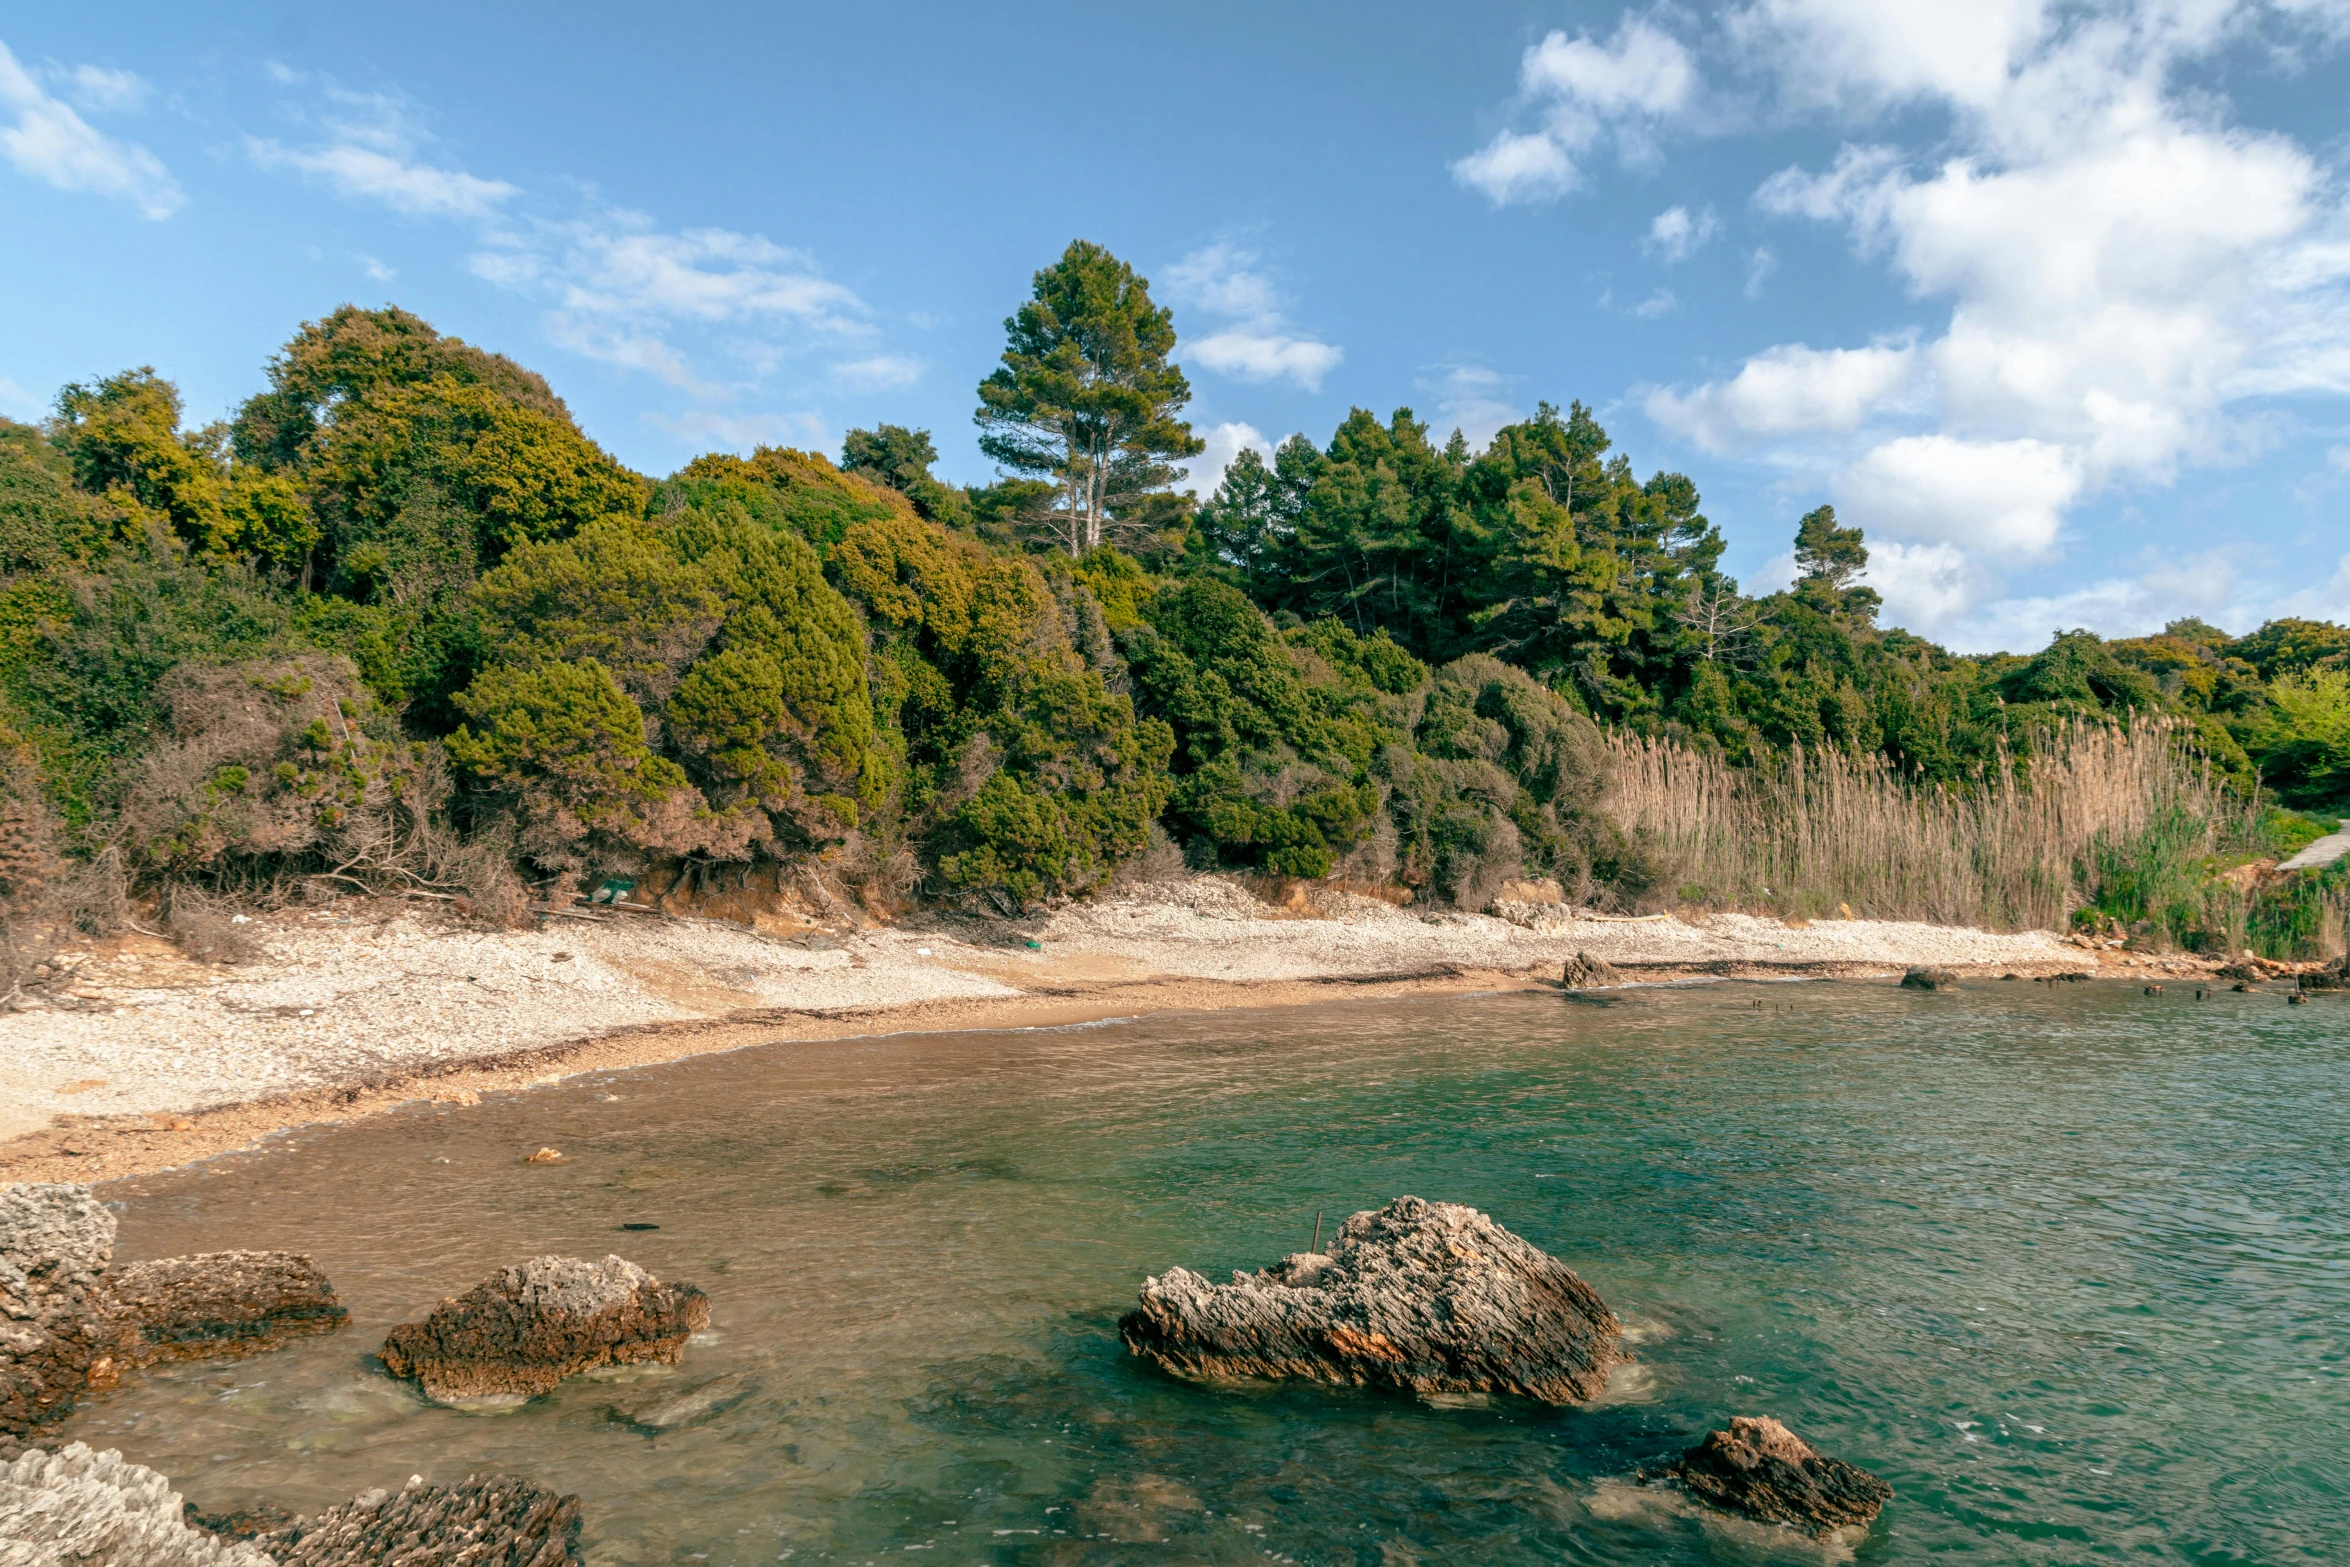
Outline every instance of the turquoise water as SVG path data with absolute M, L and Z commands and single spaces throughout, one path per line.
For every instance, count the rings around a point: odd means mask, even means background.
M 1632 1468 L 1738 1413 L 1770 1413 L 1899 1489 L 1859 1557 L 1878 1562 L 2342 1562 L 2350 1553 L 2350 1003 L 1987 982 L 1945 995 L 1854 984 L 1718 985 L 1638 992 L 1611 1006 L 1524 995 L 1156 1019 L 1062 1031 L 782 1045 L 295 1135 L 260 1153 L 122 1187 L 124 1257 L 259 1245 L 315 1254 L 354 1311 L 351 1331 L 259 1360 L 157 1373 L 77 1416 L 71 1433 L 165 1470 L 199 1506 L 319 1506 L 369 1486 L 503 1469 L 582 1493 L 597 1563 L 834 1561 L 1439 1563 L 1819 1561 L 1828 1552 L 1784 1534 L 1710 1522 L 1623 1483 Z M 1405 1192 L 1475 1204 L 1576 1267 L 1639 1333 L 1639 1362 L 1596 1408 L 1434 1407 L 1392 1394 L 1183 1385 L 1123 1353 L 1113 1327 L 1142 1276 L 1178 1261 L 1217 1274 L 1305 1247 L 1314 1225 Z M 371 1366 L 384 1329 L 525 1254 L 615 1250 L 710 1293 L 714 1325 L 675 1372 L 576 1382 L 512 1415 L 467 1415 L 424 1407 Z M 608 1406 L 722 1371 L 747 1372 L 757 1391 L 701 1426 L 653 1438 L 608 1417 Z M 543 1143 L 570 1162 L 521 1165 Z

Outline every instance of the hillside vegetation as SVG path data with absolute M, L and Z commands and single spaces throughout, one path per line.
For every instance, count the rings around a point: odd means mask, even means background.
M 704 456 L 660 480 L 633 473 L 585 435 L 541 376 L 393 309 L 345 308 L 299 329 L 230 420 L 192 429 L 173 385 L 143 367 L 63 389 L 45 425 L 0 424 L 0 880 L 12 965 L 35 960 L 44 921 L 103 927 L 146 900 L 185 933 L 215 929 L 213 903 L 360 887 L 457 893 L 495 919 L 657 869 L 723 885 L 770 874 L 882 911 L 940 899 L 1011 913 L 1099 889 L 1126 868 L 1174 863 L 1404 889 L 1424 901 L 1481 909 L 1509 879 L 1552 877 L 1572 900 L 1626 909 L 1679 902 L 2019 923 L 2102 918 L 2186 943 L 2305 950 L 2339 938 L 2340 878 L 2308 878 L 2274 909 L 2228 868 L 2305 842 L 2350 795 L 2350 629 L 2284 620 L 2237 637 L 2190 620 L 2130 641 L 2066 631 L 2031 656 L 1960 657 L 1879 621 L 1863 536 L 1822 507 L 1796 524 L 1794 586 L 1751 597 L 1718 570 L 1723 543 L 1682 475 L 1639 476 L 1584 407 L 1543 408 L 1475 452 L 1401 411 L 1351 413 L 1324 445 L 1295 435 L 1267 462 L 1245 451 L 1208 498 L 1176 491 L 1177 461 L 1196 453 L 1170 319 L 1123 263 L 1083 243 L 1039 275 L 976 412 L 1000 482 L 968 490 L 936 479 L 928 433 L 889 425 L 850 433 L 840 460 L 783 448 Z

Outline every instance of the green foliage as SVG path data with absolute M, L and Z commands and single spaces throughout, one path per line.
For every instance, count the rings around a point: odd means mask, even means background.
M 487 386 L 443 375 L 419 384 L 382 384 L 338 409 L 303 473 L 324 519 L 327 580 L 333 590 L 366 603 L 426 600 L 470 585 L 475 576 L 516 545 L 559 538 L 606 514 L 641 514 L 649 488 L 561 419 L 513 403 Z
M 713 823 L 682 769 L 647 745 L 643 712 L 602 664 L 588 661 L 486 669 L 456 700 L 470 721 L 446 740 L 450 757 L 484 789 L 510 803 L 522 819 L 522 844 L 544 864 L 577 869 L 584 854 L 686 854 L 717 846 L 732 835 Z
M 2338 804 L 2350 809 L 2350 667 L 2312 664 L 2274 679 L 2268 687 L 2268 710 L 2255 716 L 2250 729 L 2259 750 L 2263 775 L 2289 803 L 2307 805 Z
M 876 694 L 904 770 L 895 808 L 936 869 L 939 889 L 1015 908 L 1101 886 L 1120 862 L 1141 850 L 1168 794 L 1166 770 L 1174 739 L 1163 722 L 1137 719 L 1132 699 L 1111 690 L 1101 670 L 1082 657 L 1049 584 L 1026 558 L 990 551 L 919 518 L 909 508 L 861 523 L 844 537 L 827 562 L 830 579 L 862 610 L 876 637 Z
M 0 418 L 0 576 L 51 570 L 63 561 L 88 555 L 113 529 L 105 507 L 76 486 L 72 460 L 37 428 Z
M 1169 724 L 1175 738 L 1175 786 L 1169 824 L 1228 864 L 1295 876 L 1321 877 L 1376 831 L 1380 796 L 1369 769 L 1381 748 L 1405 738 L 1398 714 L 1383 711 L 1379 693 L 1358 671 L 1326 662 L 1308 646 L 1285 642 L 1243 593 L 1213 578 L 1193 577 L 1158 594 L 1146 611 L 1148 620 L 1120 637 L 1142 711 Z
M 497 834 L 545 869 L 812 860 L 868 868 L 888 901 L 912 886 L 1009 911 L 1096 889 L 1165 822 L 1195 865 L 1394 882 L 1473 908 L 1513 876 L 1557 876 L 1572 897 L 1637 905 L 1661 874 L 1601 816 L 1604 724 L 1767 777 L 1793 776 L 1792 746 L 1962 799 L 2046 765 L 2060 726 L 2162 719 L 2232 784 L 2315 809 L 2350 808 L 2350 630 L 2281 620 L 2241 638 L 2192 619 L 2118 642 L 2067 631 L 2033 654 L 1962 658 L 1879 621 L 1863 533 L 1821 506 L 1794 526 L 1795 583 L 1755 598 L 1719 571 L 1723 546 L 1685 475 L 1637 476 L 1586 406 L 1543 406 L 1475 451 L 1400 410 L 1237 456 L 1204 503 L 1174 492 L 1174 461 L 1197 452 L 1171 317 L 1124 262 L 1081 241 L 1038 274 L 979 397 L 983 447 L 1008 474 L 968 492 L 934 478 L 930 432 L 888 423 L 849 433 L 839 462 L 783 447 L 705 456 L 652 485 L 594 445 L 539 376 L 397 310 L 340 309 L 298 331 L 230 424 L 185 430 L 178 390 L 146 368 L 65 388 L 46 428 L 0 422 L 0 759 L 45 789 L 71 844 L 118 843 L 147 874 L 233 880 L 373 864 L 429 821 Z M 2180 942 L 2306 948 L 2334 939 L 2342 897 L 2308 876 L 2246 900 L 2222 873 L 2312 825 L 2271 813 L 2262 840 L 2213 856 L 2210 822 L 2165 819 L 2049 874 L 2095 890 L 2097 911 Z M 465 789 L 444 801 L 444 749 Z
M 922 517 L 951 526 L 967 526 L 971 520 L 969 502 L 961 491 L 936 479 L 929 470 L 939 457 L 929 432 L 885 423 L 872 430 L 851 430 L 845 438 L 841 472 L 856 474 L 903 493 Z
M 177 389 L 146 366 L 86 385 L 69 385 L 60 393 L 54 436 L 70 461 L 75 482 L 85 494 L 107 497 L 129 531 L 160 522 L 186 541 L 221 554 L 250 558 L 284 570 L 304 563 L 320 534 L 299 489 L 285 477 L 228 461 L 225 431 L 216 428 L 184 436 L 180 431 L 181 402 Z
M 1006 321 L 1007 343 L 1000 367 L 979 385 L 980 450 L 1015 473 L 1054 482 L 1059 505 L 1037 521 L 1073 557 L 1104 544 L 1109 530 L 1145 535 L 1163 532 L 1165 519 L 1149 502 L 1153 492 L 1165 492 L 1178 475 L 1168 460 L 1196 455 L 1204 446 L 1179 415 L 1191 392 L 1183 371 L 1168 359 L 1177 341 L 1170 312 L 1150 301 L 1147 281 L 1100 246 L 1074 240 L 1057 263 L 1035 274 L 1033 297 Z
M 407 818 L 409 826 L 435 803 L 422 749 L 399 741 L 388 716 L 368 698 L 347 661 L 310 654 L 221 665 L 182 663 L 158 684 L 157 703 L 166 721 L 165 733 L 129 774 L 120 816 L 119 841 L 134 872 L 252 878 L 330 866 L 342 870 L 388 847 Z
M 237 460 L 275 471 L 304 466 L 341 408 L 383 387 L 423 384 L 443 377 L 462 385 L 480 387 L 521 408 L 569 426 L 569 411 L 541 377 L 507 359 L 440 334 L 415 315 L 394 307 L 370 311 L 346 304 L 321 321 L 307 323 L 268 365 L 269 389 L 246 400 L 231 427 L 230 441 Z

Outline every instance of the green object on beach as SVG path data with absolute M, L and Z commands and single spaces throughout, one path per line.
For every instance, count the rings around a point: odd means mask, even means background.
M 604 881 L 592 896 L 591 902 L 595 904 L 612 904 L 623 900 L 638 884 L 635 878 L 615 877 Z
M 1033 940 L 1026 940 L 1025 945 L 1028 950 L 1042 951 L 1042 945 L 1040 942 Z

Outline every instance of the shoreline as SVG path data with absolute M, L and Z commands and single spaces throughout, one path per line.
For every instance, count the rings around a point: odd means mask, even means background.
M 257 961 L 229 970 L 190 964 L 160 942 L 129 936 L 92 953 L 59 988 L 62 1005 L 0 1016 L 0 1089 L 20 1106 L 0 1129 L 0 1181 L 114 1182 L 253 1148 L 282 1131 L 370 1116 L 420 1099 L 465 1104 L 595 1071 L 624 1070 L 757 1046 L 927 1033 L 988 1033 L 1154 1015 L 1556 988 L 1562 962 L 1587 951 L 1638 984 L 1697 979 L 1893 978 L 1920 962 L 1982 977 L 2088 971 L 2143 979 L 2209 972 L 2209 960 L 2085 950 L 2039 931 L 2009 935 L 1897 922 L 1833 921 L 1798 926 L 1744 915 L 1637 921 L 1577 918 L 1567 909 L 1533 927 L 1483 915 L 1415 914 L 1341 892 L 1274 908 L 1221 877 L 1126 891 L 1027 927 L 935 920 L 849 933 L 760 931 L 716 921 L 646 918 L 523 933 L 424 924 L 401 906 L 283 917 L 267 924 Z

